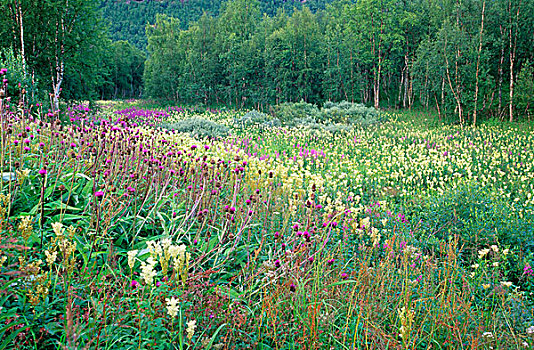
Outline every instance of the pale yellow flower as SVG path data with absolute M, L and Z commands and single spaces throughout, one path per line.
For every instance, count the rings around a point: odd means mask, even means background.
M 51 252 L 48 250 L 45 251 L 45 252 L 47 264 L 50 266 L 54 263 L 57 257 L 57 251 Z
M 135 264 L 135 258 L 138 253 L 138 250 L 132 250 L 127 253 L 128 257 L 128 266 L 129 266 L 132 271 Z
M 57 223 L 53 223 L 52 226 L 53 230 L 57 237 L 62 237 L 64 233 L 63 224 L 60 222 L 55 222 Z
M 141 276 L 147 285 L 151 285 L 153 281 L 154 276 L 156 275 L 156 270 L 155 272 L 154 268 L 157 262 L 151 257 L 149 257 L 146 263 L 144 262 L 141 263 L 141 267 L 142 273 L 141 271 Z
M 186 331 L 187 333 L 187 337 L 190 341 L 191 340 L 195 332 L 196 326 L 196 320 L 191 320 L 187 322 L 187 327 Z
M 171 298 L 166 298 L 167 307 L 167 311 L 168 315 L 172 317 L 172 318 L 176 317 L 179 310 L 179 306 L 178 305 L 179 301 L 177 298 L 173 297 Z

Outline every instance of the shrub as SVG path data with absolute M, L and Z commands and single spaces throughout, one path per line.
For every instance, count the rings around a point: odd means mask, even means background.
M 24 71 L 24 63 L 21 56 L 16 56 L 12 49 L 8 49 L 0 51 L 0 69 L 5 69 L 8 71 L 1 77 L 0 81 L 5 78 L 8 82 L 6 94 L 11 97 L 17 99 L 21 97 L 23 89 L 26 93 L 25 100 L 31 104 L 36 103 L 39 96 L 37 96 L 37 83 L 33 82 L 30 74 Z
M 534 64 L 532 64 L 527 60 L 520 72 L 518 76 L 516 90 L 515 98 L 515 102 L 517 109 L 519 113 L 526 116 L 530 119 L 530 118 L 534 112 Z
M 375 108 L 364 106 L 366 105 L 344 101 L 338 103 L 330 102 L 331 101 L 325 103 L 321 110 L 320 117 L 321 121 L 331 123 L 357 124 L 366 125 L 377 123 L 379 120 L 379 113 Z
M 349 132 L 353 130 L 353 127 L 349 125 L 337 124 L 332 124 L 324 127 L 326 131 L 328 131 L 332 133 L 332 134 L 336 134 L 345 132 Z
M 187 133 L 196 138 L 217 138 L 226 137 L 229 133 L 229 129 L 225 126 L 205 119 L 199 118 L 192 118 L 190 119 L 183 120 L 170 124 L 162 124 L 161 126 L 166 129 L 171 130 L 182 133 Z
M 274 116 L 280 120 L 284 125 L 293 126 L 314 122 L 319 118 L 320 114 L 319 110 L 316 105 L 308 103 L 302 101 L 297 103 L 283 103 L 275 106 L 273 112 Z
M 262 127 L 277 127 L 281 125 L 281 123 L 279 119 L 271 116 L 265 113 L 260 112 L 256 110 L 253 110 L 248 112 L 243 116 L 239 119 L 234 119 L 234 124 L 240 127 L 247 127 L 255 125 L 258 125 Z
M 320 123 L 329 125 L 334 124 L 344 124 L 365 126 L 378 123 L 380 116 L 378 111 L 372 107 L 367 107 L 362 104 L 352 103 L 345 101 L 337 103 L 327 101 L 320 111 L 316 105 L 310 104 L 302 101 L 297 103 L 283 103 L 274 107 L 273 113 L 283 124 L 291 127 L 300 126 L 308 127 L 312 124 Z M 330 127 L 329 131 L 336 132 L 340 131 L 339 127 Z
M 534 230 L 531 223 L 534 219 L 532 214 L 519 215 L 503 200 L 491 194 L 489 190 L 469 183 L 458 188 L 446 192 L 441 196 L 428 198 L 422 206 L 414 208 L 417 218 L 421 220 L 422 230 L 417 235 L 422 245 L 429 250 L 436 250 L 433 246 L 437 240 L 446 240 L 458 235 L 462 248 L 463 261 L 467 264 L 473 263 L 473 259 L 481 248 L 497 244 L 504 248 L 513 248 L 526 255 L 534 253 Z M 518 279 L 524 266 L 520 261 L 509 261 L 508 274 Z

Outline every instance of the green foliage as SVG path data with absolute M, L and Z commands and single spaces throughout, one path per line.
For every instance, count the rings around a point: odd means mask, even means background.
M 243 115 L 241 118 L 233 120 L 238 127 L 249 127 L 255 125 L 265 127 L 276 127 L 281 125 L 279 118 L 274 118 L 268 114 L 260 112 L 256 110 L 252 110 Z
M 9 35 L 5 35 L 6 41 L 3 46 L 12 48 L 16 57 L 25 57 L 28 75 L 39 82 L 39 90 L 53 92 L 53 97 L 69 99 L 90 99 L 96 97 L 97 88 L 104 83 L 107 72 L 104 59 L 108 44 L 95 2 L 84 0 L 49 0 L 45 1 L 29 0 L 5 1 L 0 3 L 0 13 L 6 15 L 1 17 L 0 21 L 5 23 L 5 29 L 9 28 Z
M 320 116 L 320 112 L 317 106 L 313 104 L 307 103 L 303 101 L 295 103 L 284 103 L 274 106 L 273 111 L 273 115 L 280 120 L 283 124 L 287 125 L 292 126 L 305 123 L 315 122 Z
M 151 0 L 139 1 L 117 0 L 102 0 L 100 6 L 110 30 L 110 37 L 115 41 L 125 40 L 142 50 L 146 50 L 147 40 L 145 33 L 145 27 L 147 23 L 155 23 L 158 14 L 164 14 L 178 19 L 184 29 L 198 20 L 204 13 L 214 17 L 225 11 L 228 6 L 227 2 L 223 0 L 197 0 L 177 1 L 165 0 L 155 1 Z M 284 11 L 291 14 L 294 9 L 300 9 L 304 6 L 309 7 L 314 12 L 323 8 L 333 0 L 309 0 L 305 2 L 294 0 L 286 1 L 275 0 L 271 1 L 259 1 L 256 6 L 261 14 L 273 16 L 279 11 Z
M 420 1 L 400 3 L 393 1 L 336 1 L 316 13 L 305 6 L 289 12 L 280 11 L 273 15 L 260 16 L 263 3 L 251 0 L 233 0 L 221 7 L 218 16 L 208 11 L 196 21 L 186 22 L 176 20 L 170 33 L 148 28 L 150 69 L 146 70 L 147 95 L 193 104 L 199 103 L 263 109 L 270 105 L 299 101 L 318 104 L 328 101 L 356 101 L 376 107 L 421 107 L 436 110 L 440 120 L 465 123 L 474 122 L 475 111 L 479 120 L 493 116 L 502 119 L 509 99 L 510 73 L 515 81 L 517 72 L 509 72 L 532 56 L 532 38 L 527 35 L 534 8 L 517 0 L 492 2 L 466 1 L 456 8 L 449 3 L 442 5 Z M 150 45 L 150 37 L 158 38 L 160 45 Z M 153 28 L 164 28 L 159 18 Z M 172 22 L 167 16 L 165 21 Z
M 516 100 L 515 105 L 519 113 L 524 116 L 528 116 L 529 121 L 534 113 L 534 64 L 527 60 L 524 64 L 519 74 L 517 79 L 516 94 L 515 96 Z
M 327 101 L 321 109 L 320 118 L 322 122 L 352 124 L 367 124 L 367 125 L 378 122 L 379 113 L 374 107 L 366 107 L 366 105 L 344 101 L 337 103 Z
M 467 256 L 476 255 L 479 246 L 488 246 L 494 244 L 498 244 L 503 247 L 514 247 L 523 246 L 526 254 L 534 254 L 534 237 L 534 232 L 532 225 L 534 218 L 531 214 L 525 216 L 517 214 L 512 205 L 490 191 L 473 184 L 467 184 L 455 189 L 450 189 L 442 195 L 426 199 L 421 207 L 414 207 L 414 220 L 420 219 L 423 224 L 419 238 L 422 245 L 428 245 L 428 249 L 436 249 L 431 244 L 437 240 L 448 239 L 453 236 L 460 236 L 460 244 L 463 248 L 463 253 Z
M 170 124 L 162 124 L 161 126 L 166 129 L 181 133 L 185 133 L 189 134 L 193 137 L 198 138 L 206 138 L 215 139 L 225 137 L 229 135 L 229 129 L 225 126 L 206 119 L 200 118 L 192 118 L 183 120 Z
M 0 51 L 0 69 L 7 69 L 6 74 L 2 76 L 2 79 L 7 79 L 8 81 L 7 96 L 11 96 L 15 100 L 22 98 L 22 90 L 26 91 L 24 97 L 26 102 L 33 105 L 39 101 L 41 97 L 37 89 L 38 83 L 33 81 L 31 76 L 21 56 L 16 56 L 11 48 Z
M 112 58 L 110 70 L 110 87 L 114 90 L 105 97 L 114 99 L 118 98 L 133 97 L 140 96 L 143 82 L 142 79 L 144 70 L 145 58 L 145 53 L 138 49 L 128 42 L 124 41 L 119 41 L 111 43 L 111 52 Z

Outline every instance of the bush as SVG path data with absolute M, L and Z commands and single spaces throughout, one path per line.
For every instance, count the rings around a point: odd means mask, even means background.
M 520 72 L 518 76 L 516 89 L 515 100 L 516 107 L 518 112 L 523 115 L 528 117 L 530 119 L 534 111 L 534 64 L 532 64 L 527 60 Z
M 349 132 L 353 130 L 353 127 L 349 125 L 337 124 L 332 124 L 324 127 L 326 131 L 328 131 L 332 133 L 332 134 L 345 133 Z
M 256 110 L 248 111 L 244 116 L 239 119 L 235 119 L 234 122 L 237 126 L 242 127 L 247 127 L 255 125 L 259 125 L 259 126 L 268 128 L 273 127 L 277 127 L 281 125 L 281 123 L 279 119 L 271 116 L 265 113 L 260 112 Z
M 297 103 L 283 103 L 274 107 L 273 114 L 285 125 L 292 127 L 299 126 L 303 126 L 307 127 L 312 124 L 320 123 L 329 125 L 334 124 L 344 124 L 365 126 L 378 123 L 380 116 L 378 111 L 372 107 L 367 107 L 362 104 L 352 103 L 345 101 L 337 103 L 327 101 L 320 111 L 316 105 L 310 104 L 302 101 Z M 330 131 L 335 132 L 339 132 L 339 127 L 330 127 Z
M 297 103 L 283 103 L 275 106 L 273 112 L 274 116 L 280 120 L 284 125 L 295 126 L 315 122 L 319 118 L 320 114 L 319 110 L 316 105 L 308 103 L 302 101 Z
M 22 94 L 22 90 L 26 90 L 26 101 L 30 104 L 35 104 L 39 96 L 37 96 L 37 83 L 32 82 L 31 75 L 24 71 L 24 63 L 21 56 L 16 56 L 12 49 L 7 49 L 0 52 L 0 69 L 5 69 L 8 71 L 1 77 L 0 82 L 5 78 L 8 82 L 6 93 L 8 97 L 16 98 L 16 99 L 20 98 Z
M 472 184 L 467 184 L 458 188 L 447 191 L 441 196 L 429 198 L 421 208 L 414 208 L 417 216 L 423 221 L 423 231 L 429 236 L 419 237 L 422 243 L 427 244 L 432 238 L 447 239 L 457 234 L 460 238 L 460 243 L 468 255 L 475 254 L 480 247 L 498 243 L 503 246 L 519 248 L 524 252 L 534 253 L 534 230 L 531 223 L 534 219 L 531 214 L 521 217 L 503 200 L 491 194 L 488 190 Z
M 377 123 L 379 120 L 379 113 L 375 108 L 366 106 L 362 104 L 352 103 L 344 101 L 338 103 L 330 102 L 331 101 L 325 103 L 321 110 L 320 117 L 321 121 L 329 123 L 357 124 L 366 125 Z
M 230 130 L 225 126 L 205 119 L 199 118 L 192 118 L 169 124 L 165 124 L 161 125 L 164 129 L 173 130 L 182 133 L 189 133 L 192 137 L 199 138 L 219 138 L 228 136 Z

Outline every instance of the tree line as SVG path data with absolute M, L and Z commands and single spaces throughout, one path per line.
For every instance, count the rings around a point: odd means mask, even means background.
M 495 117 L 512 121 L 521 116 L 529 116 L 533 108 L 534 2 L 523 0 L 379 0 L 337 1 L 314 13 L 305 6 L 289 14 L 282 10 L 272 16 L 262 13 L 260 3 L 255 0 L 232 0 L 223 4 L 217 17 L 206 13 L 183 29 L 180 19 L 158 14 L 155 23 L 146 26 L 148 58 L 144 67 L 145 96 L 193 103 L 226 104 L 235 107 L 255 106 L 261 108 L 283 102 L 302 101 L 319 104 L 329 101 L 363 102 L 376 107 L 411 108 L 415 106 L 434 109 L 441 116 L 454 116 L 461 123 L 475 123 L 482 117 Z
M 58 110 L 60 100 L 82 100 L 102 98 L 116 98 L 140 95 L 146 54 L 126 41 L 112 41 L 102 18 L 98 2 L 85 0 L 3 0 L 0 4 L 0 68 L 8 68 L 7 79 L 9 96 L 25 98 L 28 103 L 48 102 L 49 107 Z
M 182 0 L 178 1 L 164 0 L 157 1 L 153 0 L 136 1 L 120 0 L 101 0 L 100 6 L 105 21 L 109 28 L 110 38 L 115 41 L 125 40 L 141 50 L 146 50 L 147 38 L 145 34 L 145 27 L 147 23 L 154 23 L 157 14 L 164 14 L 179 19 L 182 30 L 186 29 L 190 23 L 196 21 L 205 13 L 212 16 L 218 16 L 223 0 Z M 259 2 L 260 12 L 272 16 L 279 10 L 283 9 L 286 13 L 290 13 L 295 9 L 301 9 L 304 5 L 314 12 L 324 7 L 333 0 L 265 0 Z
M 198 0 L 180 2 L 168 1 L 146 1 L 139 5 L 122 1 L 56 0 L 5 0 L 0 3 L 0 65 L 10 67 L 7 77 L 9 94 L 16 97 L 22 90 L 27 101 L 48 100 L 51 108 L 59 108 L 59 100 L 106 99 L 144 96 L 193 104 L 213 104 L 264 109 L 279 103 L 303 101 L 318 104 L 328 101 L 362 102 L 375 107 L 405 108 L 420 107 L 435 110 L 439 116 L 454 116 L 460 123 L 476 123 L 477 119 L 491 117 L 512 121 L 532 114 L 534 102 L 534 2 L 525 0 L 337 0 L 280 1 L 232 0 L 226 2 Z M 126 19 L 138 16 L 147 22 L 145 29 L 146 44 L 117 39 L 131 39 L 109 23 L 119 23 L 119 13 Z M 158 14 L 159 10 L 179 17 Z M 202 6 L 207 9 L 200 15 Z
M 8 95 L 18 97 L 24 90 L 26 102 L 47 101 L 51 108 L 59 109 L 59 100 L 83 100 L 140 97 L 142 92 L 144 65 L 146 58 L 146 42 L 145 27 L 147 23 L 154 23 L 156 14 L 163 13 L 180 18 L 184 30 L 189 23 L 198 20 L 203 13 L 217 16 L 222 0 L 192 0 L 176 1 L 166 0 L 156 1 L 100 0 L 1 0 L 0 5 L 0 66 L 8 68 Z M 300 0 L 271 0 L 262 2 L 262 10 L 272 14 L 279 8 L 293 9 L 303 7 Z M 313 8 L 323 8 L 329 0 L 307 0 L 307 5 Z

